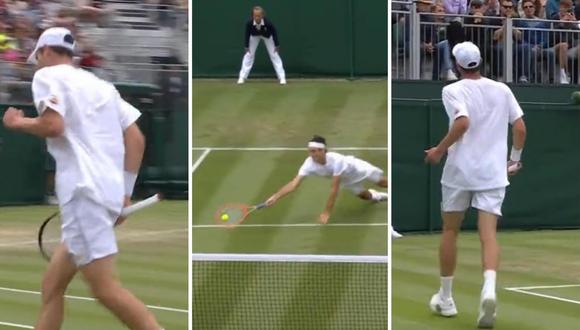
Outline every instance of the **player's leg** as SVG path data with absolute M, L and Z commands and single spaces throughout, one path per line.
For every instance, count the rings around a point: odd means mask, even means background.
M 359 159 L 355 159 L 355 165 L 359 171 L 365 173 L 364 179 L 359 182 L 350 185 L 351 187 L 351 191 L 357 195 L 360 199 L 367 200 L 377 202 L 384 201 L 388 201 L 388 193 L 379 191 L 372 189 L 365 189 L 362 185 L 362 181 L 367 180 L 380 187 L 384 188 L 388 188 L 388 181 L 384 174 L 383 170 L 363 160 Z
M 380 187 L 384 188 L 388 188 L 388 180 L 386 176 L 381 176 L 379 180 L 376 184 Z
M 115 315 L 119 319 L 131 329 L 148 330 L 160 330 L 161 326 L 157 322 L 153 314 L 147 308 L 144 304 L 131 293 L 127 289 L 123 288 L 116 276 L 115 269 L 115 258 L 113 254 L 109 256 L 95 260 L 79 269 L 80 270 L 89 286 L 95 298 Z
M 64 244 L 61 244 L 55 251 L 48 266 L 43 278 L 41 292 L 42 290 L 42 304 L 40 314 L 35 329 L 40 330 L 60 329 L 63 321 L 64 311 L 64 296 L 67 288 L 77 271 L 76 266 L 72 260 Z
M 282 60 L 279 54 L 276 50 L 275 43 L 274 45 L 273 37 L 268 38 L 264 38 L 264 41 L 269 54 L 271 61 L 276 72 L 278 78 L 281 84 L 285 84 L 286 82 L 285 73 Z
M 374 202 L 387 201 L 388 199 L 388 193 L 384 192 L 377 191 L 373 189 L 367 189 L 357 193 L 358 197 L 364 200 L 372 201 Z
M 478 209 L 478 227 L 482 252 L 482 263 L 484 282 L 481 293 L 480 307 L 480 311 L 478 319 L 478 326 L 484 328 L 493 327 L 495 322 L 496 306 L 496 276 L 499 264 L 500 254 L 500 248 L 497 239 L 497 225 L 498 217 L 501 216 L 501 209 L 505 195 L 505 187 L 500 189 L 478 192 L 474 195 L 473 203 L 473 207 Z
M 440 278 L 440 290 L 431 298 L 430 305 L 432 311 L 446 317 L 455 316 L 457 312 L 452 296 L 452 288 L 454 272 L 456 267 L 457 255 L 457 240 L 465 212 L 468 208 L 471 200 L 471 193 L 469 192 L 442 186 L 442 201 L 441 206 L 442 212 L 443 226 L 439 250 Z
M 78 229 L 70 244 L 69 250 L 73 255 L 76 264 L 90 288 L 95 298 L 131 329 L 156 330 L 161 329 L 151 312 L 147 310 L 146 306 L 128 291 L 122 287 L 116 275 L 115 268 L 115 256 L 118 252 L 115 234 L 112 224 L 117 218 L 117 214 L 113 214 L 107 208 L 87 197 L 81 195 L 77 197 L 78 202 L 74 211 L 74 215 Z
M 254 63 L 256 50 L 258 46 L 261 39 L 255 36 L 250 36 L 249 41 L 249 51 L 245 53 L 242 62 L 242 67 L 239 74 L 239 78 L 238 83 L 243 83 L 248 77 L 252 68 Z

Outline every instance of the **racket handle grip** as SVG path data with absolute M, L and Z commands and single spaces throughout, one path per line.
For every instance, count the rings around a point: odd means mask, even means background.
M 256 205 L 256 209 L 262 209 L 267 207 L 267 205 L 264 201 L 264 203 L 259 203 L 261 204 Z
M 156 194 L 142 201 L 138 202 L 123 209 L 121 213 L 121 216 L 127 216 L 133 213 L 142 209 L 150 206 L 160 201 L 161 197 L 160 194 Z

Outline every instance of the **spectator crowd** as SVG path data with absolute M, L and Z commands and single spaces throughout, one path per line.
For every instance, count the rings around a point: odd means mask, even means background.
M 580 68 L 578 64 L 580 56 L 580 0 L 417 0 L 414 7 L 408 2 L 392 1 L 393 10 L 392 23 L 395 27 L 394 44 L 396 57 L 408 57 L 411 37 L 416 34 L 411 33 L 410 15 L 414 15 L 413 8 L 418 14 L 420 30 L 419 35 L 421 48 L 420 53 L 422 74 L 426 70 L 428 62 L 432 68 L 431 80 L 456 80 L 457 76 L 452 63 L 451 49 L 456 43 L 468 40 L 479 46 L 483 59 L 482 68 L 487 75 L 502 81 L 507 70 L 511 70 L 513 80 L 521 83 L 536 82 L 549 82 L 562 84 L 577 83 L 580 75 Z M 511 40 L 512 67 L 504 67 L 506 61 L 506 39 Z M 398 65 L 395 60 L 392 65 Z

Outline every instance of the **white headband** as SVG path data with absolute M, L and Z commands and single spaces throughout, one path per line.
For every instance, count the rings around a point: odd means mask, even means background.
M 311 141 L 308 144 L 308 148 L 312 148 L 325 149 L 326 147 L 327 146 L 323 143 Z

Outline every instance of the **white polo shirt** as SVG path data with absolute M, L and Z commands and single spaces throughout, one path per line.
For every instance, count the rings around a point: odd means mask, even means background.
M 369 172 L 372 166 L 366 162 L 358 159 L 353 156 L 345 156 L 341 154 L 333 152 L 326 152 L 326 164 L 323 165 L 315 162 L 312 157 L 308 157 L 300 168 L 298 175 L 301 176 L 318 176 L 327 177 L 340 176 L 342 185 L 346 185 L 359 182 L 364 180 L 369 176 Z
M 123 131 L 140 117 L 140 112 L 122 99 L 114 86 L 86 71 L 69 65 L 59 65 L 40 69 L 35 73 L 32 85 L 34 103 L 40 115 L 49 107 L 63 116 L 65 126 L 63 135 L 56 138 L 47 138 L 48 151 L 56 160 L 56 192 L 61 206 L 71 200 L 76 193 L 82 193 L 114 212 L 120 212 L 123 204 L 124 192 L 124 146 Z
M 513 124 L 515 120 L 523 116 L 523 112 L 512 92 L 507 85 L 483 77 L 479 80 L 464 79 L 443 88 L 442 96 L 450 127 L 457 118 L 464 116 L 469 117 L 470 125 L 463 137 L 449 148 L 441 182 L 445 186 L 466 190 L 477 191 L 500 188 L 509 185 L 507 174 L 508 145 L 508 124 Z

